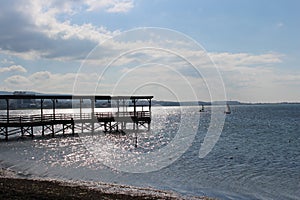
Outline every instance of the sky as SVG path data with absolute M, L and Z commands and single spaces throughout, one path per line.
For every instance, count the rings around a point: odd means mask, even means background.
M 205 101 L 226 99 L 247 102 L 300 102 L 300 38 L 300 2 L 296 0 L 279 0 L 275 1 L 263 0 L 189 0 L 185 1 L 169 0 L 58 0 L 43 1 L 39 0 L 1 0 L 0 8 L 0 91 L 10 91 L 21 90 L 50 93 L 113 95 L 154 95 L 157 100 L 201 100 Z

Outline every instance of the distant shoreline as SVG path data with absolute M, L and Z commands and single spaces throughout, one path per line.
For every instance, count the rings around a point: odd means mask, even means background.
M 198 106 L 205 105 L 203 106 L 220 105 L 227 105 L 225 104 L 234 105 L 281 105 L 283 104 L 296 105 L 300 104 L 300 102 L 288 102 L 284 101 L 280 102 L 242 102 L 238 100 L 222 100 L 218 101 L 218 100 L 210 102 L 198 100 L 199 101 L 183 101 L 179 102 L 170 100 L 160 100 L 152 99 L 152 106 Z M 75 104 L 68 100 L 59 100 L 56 104 L 56 108 L 61 109 L 79 108 L 79 103 Z M 22 105 L 11 106 L 10 110 L 31 109 L 39 109 L 40 107 L 39 102 L 33 102 Z M 4 91 L 0 91 L 0 95 L 14 95 L 15 92 L 22 93 L 26 96 L 27 95 L 46 95 L 46 94 L 29 91 L 18 91 L 12 92 Z M 105 102 L 97 101 L 95 104 L 95 108 L 109 108 L 112 106 L 108 102 L 104 101 Z M 46 103 L 46 101 L 44 105 L 43 104 L 44 109 L 52 109 L 52 103 L 50 102 Z M 6 103 L 0 101 L 0 110 L 6 110 Z M 83 102 L 82 108 L 90 108 L 90 102 Z M 63 95 L 61 94 L 54 94 L 57 95 Z M 132 104 L 128 107 L 133 106 Z
M 183 102 L 163 101 L 159 101 L 153 100 L 152 103 L 152 107 L 158 107 L 162 106 L 166 107 L 183 106 L 193 106 L 197 107 L 202 105 L 207 106 L 222 106 L 226 105 L 226 101 L 214 102 Z M 247 103 L 236 101 L 228 101 L 228 104 L 232 106 L 237 106 L 237 105 L 241 106 L 258 105 L 300 105 L 300 102 L 290 102 L 270 103 Z M 10 108 L 10 110 L 37 110 L 41 109 L 37 106 L 38 107 L 31 107 L 27 106 L 29 107 L 15 108 Z M 72 107 L 72 105 L 71 104 L 67 106 L 60 106 L 58 103 L 57 109 L 79 109 L 79 107 Z M 0 110 L 6 110 L 6 106 L 2 105 L 2 107 L 0 104 Z M 97 106 L 94 108 L 112 108 L 110 107 L 105 107 Z M 51 105 L 50 107 L 48 106 L 49 107 L 44 107 L 44 109 L 52 109 Z M 82 108 L 90 108 L 89 106 L 85 106 Z

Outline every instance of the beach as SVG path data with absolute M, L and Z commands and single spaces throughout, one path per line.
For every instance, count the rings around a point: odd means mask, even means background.
M 19 177 L 12 171 L 0 169 L 0 199 L 14 200 L 37 199 L 82 199 L 80 200 L 91 199 L 116 200 L 122 200 L 155 199 L 181 200 L 192 199 L 198 199 L 207 200 L 212 199 L 207 197 L 184 197 L 174 192 L 151 189 L 152 188 L 141 188 L 123 185 L 101 183 L 101 182 L 94 183 L 88 182 L 78 182 L 62 181 L 46 179 L 23 178 Z

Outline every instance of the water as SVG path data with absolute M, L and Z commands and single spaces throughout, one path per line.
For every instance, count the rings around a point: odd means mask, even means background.
M 101 134 L 82 137 L 67 137 L 42 140 L 38 139 L 32 140 L 22 140 L 0 143 L 0 166 L 15 170 L 22 176 L 36 176 L 46 178 L 73 180 L 99 181 L 162 189 L 171 190 L 187 195 L 208 196 L 217 197 L 221 199 L 300 199 L 300 105 L 253 105 L 249 106 L 232 106 L 232 115 L 227 115 L 221 136 L 211 152 L 205 158 L 199 158 L 199 151 L 209 126 L 211 108 L 207 107 L 208 113 L 199 113 L 197 107 L 187 107 L 183 109 L 179 107 L 154 107 L 152 115 L 153 119 L 151 133 L 141 132 L 138 136 L 138 148 L 134 147 L 134 134 L 129 132 L 126 136 L 118 135 L 107 135 Z M 185 133 L 178 140 L 183 142 L 185 147 L 174 146 L 175 151 L 168 154 L 163 154 L 163 150 L 175 140 L 180 130 Z M 158 170 L 144 173 L 129 173 L 130 165 L 137 166 L 145 161 L 149 162 L 144 169 L 153 169 L 157 166 Z M 195 129 L 192 122 L 182 122 L 186 117 L 195 119 L 195 115 L 199 121 L 199 127 Z M 153 157 L 141 161 L 142 156 L 151 154 L 159 151 L 154 161 Z M 129 162 L 119 162 L 125 158 L 130 158 Z M 156 159 L 161 162 L 163 166 L 157 165 Z M 67 110 L 57 110 L 57 112 L 70 112 Z M 175 150 L 186 152 L 182 155 Z

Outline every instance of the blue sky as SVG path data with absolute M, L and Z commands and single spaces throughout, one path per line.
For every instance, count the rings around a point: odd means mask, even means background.
M 109 59 L 111 47 L 107 50 L 104 42 L 129 30 L 141 27 L 159 27 L 177 31 L 182 39 L 186 36 L 198 43 L 207 51 L 207 55 L 214 61 L 220 71 L 228 99 L 250 102 L 263 102 L 300 101 L 300 63 L 299 59 L 300 51 L 300 11 L 300 2 L 289 0 L 281 1 L 251 0 L 205 0 L 174 1 L 168 0 L 139 1 L 129 0 L 78 0 L 74 1 L 68 0 L 62 1 L 54 0 L 46 1 L 5 0 L 0 3 L 0 71 L 0 90 L 33 90 L 38 92 L 57 93 L 74 93 L 74 82 L 80 77 L 84 80 L 100 80 L 100 75 L 92 72 L 92 66 L 84 64 L 90 52 L 96 47 L 103 50 L 99 57 Z M 174 84 L 176 73 L 170 72 L 176 69 L 185 76 L 199 93 L 196 97 L 200 100 L 211 100 L 209 88 L 204 82 L 208 83 L 214 77 L 198 77 L 202 81 L 194 80 L 190 77 L 192 70 L 183 69 L 175 66 L 179 63 L 172 63 L 173 69 L 164 66 L 167 55 L 160 57 L 161 64 L 155 56 L 156 65 L 146 65 L 154 60 L 154 52 L 142 52 L 143 54 L 150 53 L 153 57 L 143 55 L 138 64 L 143 66 L 134 73 L 128 73 L 132 76 L 150 76 L 152 80 L 145 78 L 150 82 L 157 84 L 149 87 L 144 92 L 153 93 L 158 99 L 169 100 L 176 100 L 173 95 L 163 95 L 163 93 L 173 93 L 164 91 L 162 84 L 171 85 L 175 88 L 182 88 L 178 83 Z M 111 74 L 119 74 L 116 72 L 132 71 L 129 66 L 137 63 L 139 54 L 133 54 L 129 57 L 136 56 L 134 61 L 125 56 L 119 64 Z M 104 82 L 99 84 L 96 88 L 107 88 L 96 92 L 113 93 L 114 86 Z M 149 44 L 150 38 L 141 42 L 131 40 L 129 46 L 134 47 L 138 44 L 144 47 Z M 183 46 L 167 47 L 175 51 L 183 52 Z M 81 69 L 88 71 L 84 74 L 77 75 Z M 205 69 L 200 66 L 198 70 L 204 73 Z M 124 49 L 113 41 L 117 48 Z M 126 93 L 124 88 L 118 92 Z M 154 43 L 160 40 L 150 39 Z M 149 68 L 155 75 L 150 75 Z M 161 36 L 167 41 L 169 37 Z M 184 96 L 189 96 L 184 93 L 178 92 Z M 123 78 L 121 72 L 118 78 Z M 176 59 L 168 57 L 174 62 Z M 202 62 L 195 61 L 196 65 Z M 196 55 L 197 51 L 190 54 Z

